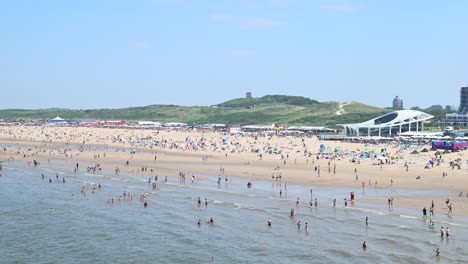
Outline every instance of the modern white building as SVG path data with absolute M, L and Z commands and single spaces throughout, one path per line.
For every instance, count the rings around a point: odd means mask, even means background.
M 420 111 L 412 110 L 398 110 L 400 111 L 391 112 L 368 121 L 360 123 L 350 124 L 339 124 L 344 127 L 347 136 L 380 136 L 384 137 L 389 136 L 396 136 L 401 133 L 411 131 L 420 132 L 424 130 L 424 121 L 425 121 L 434 117 L 431 115 Z

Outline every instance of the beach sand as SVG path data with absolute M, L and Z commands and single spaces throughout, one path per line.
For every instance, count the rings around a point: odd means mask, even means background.
M 117 166 L 121 172 L 130 173 L 137 177 L 147 178 L 156 175 L 171 177 L 179 177 L 179 172 L 185 172 L 189 178 L 193 175 L 202 180 L 204 175 L 216 175 L 231 177 L 239 177 L 253 182 L 259 179 L 268 180 L 281 174 L 281 182 L 311 186 L 344 187 L 355 188 L 357 201 L 364 199 L 367 203 L 386 204 L 389 197 L 368 199 L 359 196 L 359 190 L 371 188 L 408 190 L 408 194 L 400 193 L 393 196 L 394 206 L 399 207 L 420 210 L 425 206 L 428 210 L 433 200 L 436 214 L 446 214 L 448 209 L 444 201 L 449 198 L 453 206 L 453 215 L 468 216 L 468 176 L 466 152 L 443 154 L 443 162 L 439 165 L 425 167 L 429 160 L 434 157 L 434 151 L 417 154 L 410 154 L 414 148 L 403 148 L 392 144 L 378 145 L 332 141 L 321 141 L 314 137 L 264 137 L 236 136 L 215 132 L 160 130 L 146 130 L 69 127 L 0 127 L 0 142 L 3 146 L 0 152 L 0 161 L 12 160 L 32 164 L 33 160 L 52 166 L 65 167 L 75 167 L 78 162 L 81 170 L 98 163 L 103 170 L 114 172 Z M 352 158 L 345 155 L 337 159 L 316 159 L 321 143 L 333 152 L 338 147 L 345 153 L 385 149 L 390 153 L 395 154 L 399 151 L 400 159 L 388 164 L 379 165 L 378 160 L 370 159 L 351 162 Z M 410 197 L 411 190 L 439 190 L 450 195 L 417 196 Z M 461 169 L 450 167 L 449 162 L 461 158 Z M 281 154 L 270 154 L 265 151 L 269 148 L 281 150 Z M 160 146 L 150 146 L 148 142 L 158 141 Z M 427 145 L 415 147 L 418 149 L 431 147 Z M 320 166 L 320 176 L 314 168 Z M 463 197 L 458 197 L 459 192 L 463 192 Z M 444 171 L 449 176 L 443 177 Z M 408 171 L 404 165 L 408 163 Z M 133 155 L 130 150 L 136 150 Z M 336 173 L 333 172 L 336 165 Z

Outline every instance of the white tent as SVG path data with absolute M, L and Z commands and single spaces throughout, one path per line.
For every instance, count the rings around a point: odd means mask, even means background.
M 48 123 L 66 123 L 66 120 L 63 119 L 58 116 L 57 117 L 52 119 L 48 120 Z

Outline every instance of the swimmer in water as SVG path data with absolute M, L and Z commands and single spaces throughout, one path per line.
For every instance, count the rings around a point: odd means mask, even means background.
M 144 207 L 147 208 L 148 206 L 148 204 L 146 200 L 144 203 Z
M 362 246 L 364 250 L 367 248 L 366 241 L 364 241 Z
M 202 222 L 201 219 L 198 219 L 198 223 L 197 221 L 198 226 L 201 226 Z
M 367 215 L 365 221 L 367 227 L 368 224 L 368 219 Z
M 271 218 L 269 218 L 268 221 L 268 226 L 271 226 L 272 224 Z
M 209 218 L 211 219 L 207 222 L 210 224 L 214 224 L 214 219 L 213 218 Z
M 305 226 L 306 233 L 308 230 L 308 223 L 306 221 Z
M 297 226 L 299 230 L 301 226 L 301 221 L 298 221 Z
M 436 257 L 439 257 L 440 255 L 440 250 L 438 247 L 436 250 Z
M 200 197 L 198 197 L 198 205 L 202 204 L 201 203 Z

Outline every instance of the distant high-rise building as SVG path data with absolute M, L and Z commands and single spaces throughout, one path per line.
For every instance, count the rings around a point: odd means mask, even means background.
M 464 87 L 461 87 L 460 94 L 460 105 L 458 113 L 461 114 L 468 114 L 468 86 Z
M 393 108 L 396 109 L 403 109 L 403 100 L 397 96 L 396 96 L 393 101 Z
M 246 92 L 246 98 L 248 99 L 252 98 L 252 93 L 250 92 Z
M 468 86 L 464 87 L 461 87 L 460 92 L 460 105 L 458 109 L 458 112 L 454 114 L 446 114 L 445 124 L 452 126 L 454 126 L 460 128 L 464 128 L 468 127 Z

